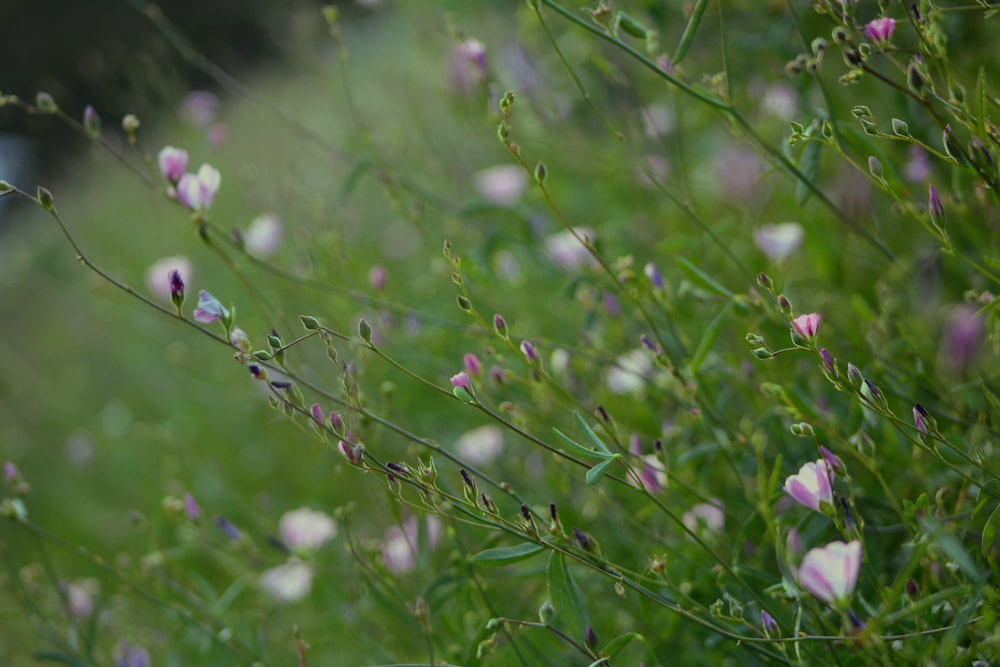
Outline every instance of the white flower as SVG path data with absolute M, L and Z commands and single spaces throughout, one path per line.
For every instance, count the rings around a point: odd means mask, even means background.
M 252 221 L 243 234 L 244 247 L 248 253 L 262 258 L 271 256 L 277 251 L 282 241 L 282 222 L 275 214 L 265 213 L 257 217 Z
M 587 266 L 596 266 L 597 262 L 589 250 L 579 239 L 586 240 L 593 244 L 594 232 L 590 228 L 582 227 L 574 227 L 572 233 L 568 230 L 552 235 L 545 240 L 545 252 L 558 266 L 569 272 L 576 272 Z
M 311 565 L 293 558 L 284 564 L 267 570 L 260 576 L 260 586 L 263 591 L 280 602 L 287 603 L 295 602 L 307 596 L 311 590 L 313 579 L 313 570 Z
M 397 574 L 407 573 L 415 567 L 417 551 L 417 536 L 418 526 L 416 517 L 412 516 L 405 520 L 402 526 L 392 526 L 386 531 L 382 552 L 383 562 L 388 570 Z
M 309 508 L 301 508 L 282 515 L 279 525 L 279 530 L 282 541 L 293 551 L 309 552 L 317 550 L 324 544 L 335 537 L 338 529 L 335 521 L 330 517 L 322 512 L 313 510 Z
M 798 249 L 804 239 L 804 230 L 800 224 L 792 222 L 767 225 L 763 225 L 757 228 L 753 232 L 754 243 L 770 260 L 778 262 L 783 260 Z
M 204 211 L 210 208 L 220 186 L 221 179 L 220 172 L 209 164 L 202 164 L 197 174 L 184 174 L 177 184 L 177 198 L 185 206 L 196 211 Z
M 710 498 L 710 502 L 698 504 L 694 506 L 681 517 L 685 526 L 692 531 L 707 537 L 721 531 L 724 525 L 725 517 L 720 500 Z
M 503 452 L 503 441 L 502 430 L 494 423 L 470 430 L 460 436 L 456 444 L 456 451 L 463 460 L 474 466 L 486 464 L 494 460 Z
M 527 176 L 523 169 L 516 165 L 500 165 L 484 169 L 476 173 L 474 177 L 474 182 L 477 192 L 487 201 L 498 206 L 510 206 L 517 203 L 522 196 L 528 182 Z
M 643 348 L 638 348 L 618 356 L 615 365 L 608 368 L 606 374 L 606 382 L 609 390 L 616 394 L 634 394 L 641 393 L 645 387 L 645 376 L 653 369 L 653 362 L 649 351 Z

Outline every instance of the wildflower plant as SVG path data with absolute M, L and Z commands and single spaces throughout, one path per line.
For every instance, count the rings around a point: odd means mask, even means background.
M 37 326 L 53 357 L 32 366 L 31 378 L 89 379 L 79 406 L 47 401 L 46 420 L 75 424 L 64 464 L 38 463 L 49 424 L 9 428 L 15 447 L 2 471 L 7 614 L 24 609 L 16 649 L 67 664 L 634 664 L 987 664 L 1000 659 L 996 587 L 1000 496 L 993 444 L 998 431 L 997 209 L 996 73 L 978 50 L 950 47 L 959 35 L 988 52 L 991 6 L 819 1 L 810 7 L 691 4 L 687 12 L 642 2 L 594 3 L 583 11 L 558 0 L 529 0 L 515 8 L 461 3 L 441 24 L 438 2 L 365 7 L 375 25 L 329 6 L 315 20 L 329 42 L 302 41 L 303 56 L 333 48 L 341 114 L 331 121 L 332 101 L 303 83 L 259 81 L 264 97 L 212 64 L 219 95 L 192 92 L 181 106 L 191 127 L 152 131 L 135 115 L 111 124 L 89 105 L 77 120 L 50 95 L 0 97 L 0 103 L 65 125 L 117 163 L 115 188 L 151 219 L 121 246 L 119 216 L 100 216 L 101 234 L 76 219 L 87 207 L 59 190 L 0 181 L 0 195 L 35 205 L 101 285 L 51 302 L 83 309 L 103 333 L 66 343 L 66 327 Z M 117 355 L 136 380 L 118 387 L 85 364 Z M 161 12 L 146 13 L 178 45 L 185 43 Z M 58 307 L 23 301 L 33 324 Z M 12 391 L 11 418 L 37 404 Z M 138 508 L 125 521 L 119 497 Z M 64 497 L 74 479 L 87 488 Z

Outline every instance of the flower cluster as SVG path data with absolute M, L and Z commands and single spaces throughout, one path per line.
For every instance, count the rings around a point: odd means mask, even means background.
M 196 173 L 187 173 L 188 154 L 185 150 L 171 146 L 166 146 L 158 153 L 158 161 L 161 173 L 170 186 L 169 192 L 176 197 L 181 204 L 195 212 L 204 212 L 210 208 L 219 189 L 221 177 L 219 171 L 208 164 L 202 164 Z

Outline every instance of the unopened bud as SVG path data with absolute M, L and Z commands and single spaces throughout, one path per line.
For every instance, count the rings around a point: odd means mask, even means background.
M 876 157 L 870 156 L 868 159 L 868 166 L 870 174 L 876 179 L 880 181 L 884 181 L 883 170 L 881 163 Z
M 766 347 L 761 347 L 755 349 L 751 351 L 751 354 L 760 360 L 768 360 L 774 358 L 774 354 L 771 350 Z
M 101 121 L 99 116 L 93 106 L 89 105 L 85 107 L 83 118 L 83 127 L 88 136 L 92 139 L 96 139 L 99 137 L 101 130 Z
M 547 176 L 547 170 L 543 162 L 539 161 L 536 166 L 534 172 L 534 177 L 536 181 L 540 184 L 544 184 Z
M 358 329 L 359 337 L 366 343 L 371 344 L 372 338 L 372 331 L 371 327 L 365 319 L 361 318 L 359 322 Z
M 494 330 L 500 338 L 507 339 L 508 337 L 508 332 L 507 325 L 503 317 L 499 314 L 495 314 L 493 318 L 493 324 Z
M 39 203 L 44 209 L 50 213 L 55 211 L 53 194 L 49 190 L 43 187 L 39 186 L 37 190 L 37 198 Z
M 925 84 L 924 79 L 916 63 L 912 62 L 908 65 L 907 72 L 907 84 L 911 91 L 918 95 L 922 95 L 922 90 Z
M 55 113 L 58 111 L 58 107 L 53 98 L 50 94 L 42 91 L 39 91 L 36 95 L 36 99 L 35 104 L 39 111 L 46 113 Z
M 306 330 L 311 331 L 315 331 L 321 328 L 317 318 L 311 316 L 301 315 L 300 320 Z

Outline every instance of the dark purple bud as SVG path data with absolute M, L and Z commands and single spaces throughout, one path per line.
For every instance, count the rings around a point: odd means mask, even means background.
M 823 366 L 829 373 L 833 373 L 835 369 L 834 361 L 832 356 L 829 351 L 825 348 L 821 348 L 819 352 L 822 362 Z
M 191 493 L 185 493 L 183 498 L 185 513 L 188 519 L 192 521 L 199 521 L 201 514 L 201 510 L 194 497 Z
M 919 590 L 918 585 L 915 579 L 909 577 L 905 585 L 906 594 L 913 598 L 917 597 Z
M 460 473 L 466 486 L 470 488 L 475 488 L 475 484 L 468 472 L 464 469 L 460 469 Z
M 226 518 L 220 515 L 217 515 L 213 518 L 216 524 L 232 541 L 241 541 L 242 536 L 239 530 Z
M 585 632 L 584 636 L 585 640 L 585 645 L 592 651 L 597 651 L 599 644 L 599 640 L 597 634 L 588 623 L 585 628 Z
M 271 386 L 277 389 L 287 389 L 291 388 L 292 384 L 290 381 L 275 380 L 271 382 Z
M 783 295 L 778 296 L 778 302 L 779 308 L 784 314 L 790 317 L 791 315 L 791 305 L 789 300 Z
M 550 517 L 552 522 L 558 522 L 558 517 L 556 505 L 552 502 L 550 505 Z
M 648 335 L 642 334 L 640 337 L 640 341 L 641 345 L 647 349 L 655 354 L 659 354 L 659 349 L 656 343 L 651 340 Z
M 262 370 L 260 366 L 256 364 L 251 364 L 247 367 L 252 376 L 257 379 L 261 379 Z
M 585 532 L 578 528 L 573 528 L 572 531 L 573 535 L 580 547 L 587 551 L 591 551 L 593 548 L 593 543 L 589 535 Z
M 856 630 L 862 630 L 865 626 L 858 616 L 850 609 L 848 612 L 848 618 L 852 626 Z
M 179 271 L 175 269 L 169 272 L 168 276 L 171 301 L 175 307 L 179 311 L 184 301 L 185 295 L 185 285 Z
M 597 408 L 598 415 L 605 424 L 609 424 L 611 421 L 610 417 L 607 411 L 602 405 L 598 405 Z
M 620 307 L 617 300 L 613 294 L 609 292 L 605 292 L 603 295 L 603 305 L 606 313 L 610 316 L 616 316 L 620 315 Z
M 773 290 L 773 280 L 766 274 L 762 272 L 757 274 L 757 281 L 760 286 L 765 289 L 769 291 Z
M 863 375 L 856 366 L 849 362 L 847 374 L 848 374 L 848 378 L 852 385 L 856 385 L 860 384 L 863 380 Z
M 848 503 L 846 497 L 842 496 L 839 496 L 839 500 L 843 513 L 845 529 L 846 531 L 850 532 L 854 529 L 855 523 Z
M 313 403 L 310 409 L 310 413 L 315 422 L 321 425 L 324 423 L 324 416 L 323 411 L 321 407 L 318 403 Z
M 479 374 L 481 367 L 479 360 L 473 353 L 468 353 L 463 356 L 463 364 L 467 373 L 474 376 Z
M 405 477 L 409 476 L 409 472 L 406 466 L 404 465 L 393 462 L 389 462 L 385 465 L 388 469 L 396 473 L 401 477 Z
M 522 515 L 528 523 L 533 523 L 533 518 L 530 510 L 527 505 L 522 503 L 520 507 Z
M 86 105 L 83 116 L 83 126 L 87 134 L 91 139 L 95 139 L 100 135 L 101 129 L 101 119 L 92 105 Z
M 116 652 L 115 667 L 150 667 L 150 656 L 147 650 L 142 647 L 123 642 L 118 647 Z
M 342 427 L 343 423 L 341 419 L 337 413 L 331 411 L 329 414 L 329 419 L 331 427 L 336 431 L 340 431 Z

